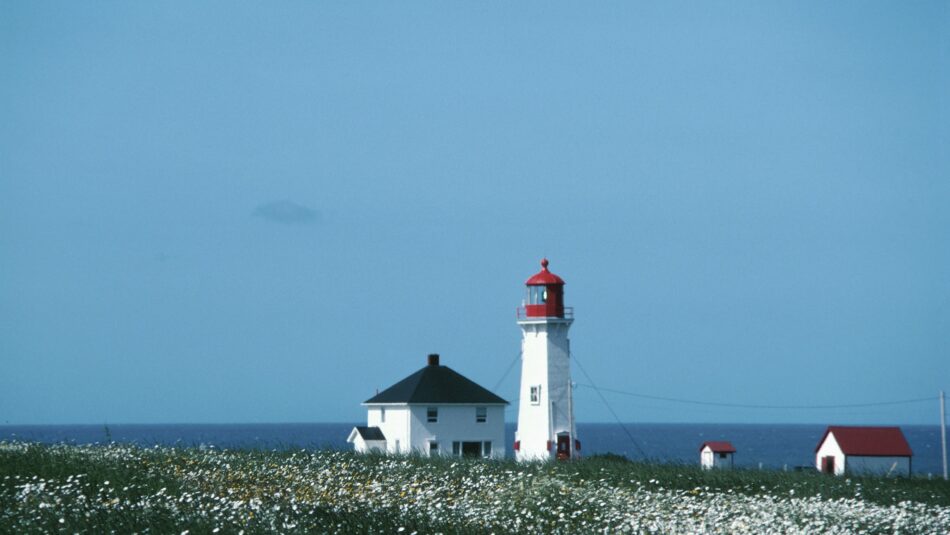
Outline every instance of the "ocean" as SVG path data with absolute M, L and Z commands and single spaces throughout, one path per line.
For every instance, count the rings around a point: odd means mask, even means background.
M 578 434 L 582 444 L 581 455 L 613 453 L 633 459 L 648 459 L 661 462 L 699 464 L 699 446 L 706 440 L 728 440 L 736 447 L 735 464 L 740 467 L 794 470 L 798 466 L 814 466 L 814 450 L 825 429 L 824 425 L 802 424 L 631 424 L 577 423 Z M 276 449 L 307 448 L 349 449 L 346 439 L 354 423 L 282 423 L 278 424 L 127 424 L 103 425 L 0 425 L 0 440 L 21 440 L 48 443 L 90 444 L 112 441 L 147 446 L 151 445 Z M 939 426 L 901 426 L 913 451 L 912 470 L 915 475 L 942 474 Z M 514 423 L 506 424 L 506 450 L 510 456 L 514 433 Z

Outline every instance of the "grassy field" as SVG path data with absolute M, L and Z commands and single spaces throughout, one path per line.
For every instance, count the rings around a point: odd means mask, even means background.
M 950 533 L 950 484 L 940 480 L 860 478 L 839 478 L 810 473 L 738 470 L 706 472 L 692 466 L 633 463 L 617 458 L 593 458 L 573 463 L 519 464 L 515 462 L 355 455 L 347 452 L 141 448 L 123 445 L 76 446 L 0 443 L 0 533 L 243 533 L 365 532 L 406 533 L 642 532 L 653 533 Z

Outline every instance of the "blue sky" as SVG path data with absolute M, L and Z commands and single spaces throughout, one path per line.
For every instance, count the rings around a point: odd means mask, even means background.
M 423 365 L 428 352 L 440 352 L 444 363 L 515 401 L 518 371 L 504 375 L 521 345 L 514 310 L 542 255 L 567 282 L 566 297 L 577 313 L 571 341 L 576 357 L 600 387 L 660 396 L 745 404 L 841 404 L 932 397 L 950 385 L 950 9 L 946 2 L 823 2 L 379 3 L 37 2 L 6 2 L 0 12 L 0 423 L 238 422 L 357 421 L 366 417 L 358 403 Z M 937 423 L 937 402 L 845 410 L 759 410 L 685 405 L 606 394 L 621 419 L 634 422 Z M 593 390 L 580 386 L 574 404 L 581 421 L 613 420 Z

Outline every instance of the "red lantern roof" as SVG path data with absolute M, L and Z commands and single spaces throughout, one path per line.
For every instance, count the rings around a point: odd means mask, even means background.
M 529 286 L 552 285 L 565 285 L 564 281 L 559 277 L 548 270 L 549 261 L 545 258 L 541 260 L 542 270 L 528 279 L 525 284 Z

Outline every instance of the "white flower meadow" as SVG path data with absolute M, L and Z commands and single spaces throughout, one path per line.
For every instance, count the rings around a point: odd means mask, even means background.
M 775 493 L 748 494 L 697 487 L 691 490 L 676 490 L 658 479 L 619 485 L 604 480 L 565 476 L 545 465 L 516 466 L 510 463 L 472 462 L 433 462 L 397 457 L 360 457 L 350 453 L 305 451 L 288 454 L 111 446 L 47 446 L 54 453 L 100 466 L 123 467 L 143 473 L 139 480 L 125 481 L 118 475 L 94 484 L 84 472 L 49 479 L 11 473 L 0 485 L 0 531 L 58 532 L 64 526 L 71 531 L 97 533 L 106 526 L 127 525 L 143 532 L 221 532 L 234 533 L 338 531 L 420 532 L 447 531 L 554 533 L 602 532 L 615 533 L 950 533 L 950 507 L 903 501 L 885 506 L 854 498 L 832 500 L 797 496 L 794 489 Z M 33 445 L 0 442 L 4 455 L 24 453 Z M 141 518 L 158 518 L 153 524 L 133 524 Z M 171 482 L 158 488 L 156 481 Z

